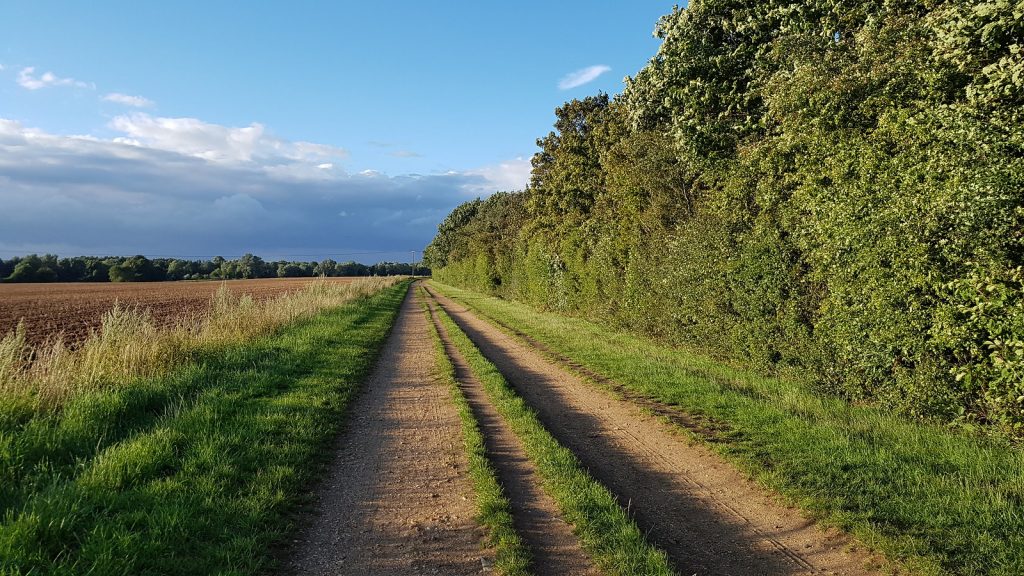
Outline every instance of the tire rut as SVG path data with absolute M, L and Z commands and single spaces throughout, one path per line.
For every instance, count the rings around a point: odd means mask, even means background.
M 482 550 L 483 532 L 474 520 L 473 490 L 467 472 L 468 464 L 460 442 L 461 423 L 448 391 L 435 372 L 434 350 L 427 320 L 415 302 L 412 290 L 408 292 L 379 360 L 362 393 L 350 408 L 347 425 L 337 442 L 335 459 L 316 493 L 315 509 L 284 562 L 293 574 L 411 575 L 432 574 L 459 575 L 478 574 L 490 561 L 490 552 Z
M 468 402 L 483 435 L 488 459 L 494 468 L 510 504 L 514 527 L 532 553 L 531 572 L 537 576 L 582 575 L 595 575 L 599 573 L 582 548 L 570 525 L 564 521 L 554 500 L 543 491 L 539 475 L 534 464 L 529 459 L 521 442 L 492 404 L 480 381 L 474 376 L 463 356 L 453 345 L 445 328 L 436 316 L 436 302 L 427 298 L 431 317 L 444 345 L 445 351 L 455 369 L 457 382 Z
M 594 476 L 620 498 L 651 542 L 665 551 L 680 573 L 706 575 L 764 574 L 779 575 L 816 574 L 877 575 L 879 559 L 856 545 L 850 537 L 838 531 L 822 529 L 701 445 L 695 445 L 667 424 L 635 405 L 591 384 L 472 313 L 468 308 L 432 291 L 439 304 L 534 409 L 549 431 L 580 458 Z

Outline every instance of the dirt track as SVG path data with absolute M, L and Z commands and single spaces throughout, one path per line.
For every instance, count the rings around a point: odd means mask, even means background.
M 529 403 L 552 434 L 578 456 L 593 476 L 614 492 L 652 543 L 666 552 L 680 575 L 717 575 L 878 574 L 878 559 L 856 546 L 847 535 L 822 529 L 751 481 L 717 455 L 692 442 L 673 427 L 637 406 L 577 377 L 524 342 L 508 335 L 459 304 L 439 295 L 430 301 L 443 307 Z M 326 480 L 318 487 L 316 511 L 306 522 L 285 563 L 296 574 L 475 574 L 488 570 L 493 552 L 483 549 L 483 530 L 474 522 L 475 499 L 467 473 L 459 420 L 447 388 L 437 376 L 429 324 L 410 289 L 375 371 L 354 406 Z M 536 574 L 597 574 L 569 526 L 560 519 L 556 505 L 541 489 L 534 466 L 489 401 L 480 384 L 442 331 L 448 354 L 456 368 L 456 376 L 484 433 L 489 457 L 512 504 L 515 527 L 532 550 Z
M 521 443 L 492 405 L 479 380 L 472 374 L 466 361 L 450 341 L 444 327 L 434 317 L 435 325 L 444 342 L 446 351 L 455 368 L 457 380 L 470 405 L 484 437 L 487 453 L 510 504 L 515 528 L 533 555 L 532 572 L 538 576 L 581 575 L 599 574 L 583 550 L 570 525 L 561 518 L 557 505 L 542 489 L 536 466 L 529 460 Z M 430 302 L 432 317 L 435 310 L 435 302 Z
M 295 574 L 408 575 L 440 574 L 459 575 L 480 573 L 485 563 L 481 543 L 483 534 L 474 521 L 475 507 L 472 487 L 466 474 L 467 464 L 461 441 L 461 424 L 447 388 L 435 375 L 434 351 L 428 323 L 409 291 L 376 368 L 358 400 L 352 405 L 347 428 L 339 440 L 337 456 L 317 494 L 316 512 L 301 533 L 288 563 Z
M 535 410 L 546 427 L 565 445 L 573 450 L 594 475 L 625 503 L 650 541 L 665 551 L 680 573 L 705 575 L 876 574 L 876 559 L 863 550 L 857 550 L 848 536 L 823 530 L 769 494 L 715 454 L 691 442 L 642 409 L 584 381 L 471 313 L 466 307 L 438 295 L 438 301 Z

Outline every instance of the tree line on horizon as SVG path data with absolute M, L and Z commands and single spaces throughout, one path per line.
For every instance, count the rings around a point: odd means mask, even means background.
M 258 256 L 247 254 L 237 259 L 231 260 L 218 256 L 208 260 L 195 260 L 168 258 L 147 258 L 141 255 L 126 257 L 100 257 L 84 256 L 61 258 L 51 254 L 33 255 L 0 260 L 0 282 L 127 282 L 247 279 L 284 277 L 340 277 L 418 275 L 430 275 L 430 270 L 422 265 L 407 263 L 384 262 L 368 265 L 352 261 L 340 262 L 330 259 L 319 261 L 265 261 Z
M 551 309 L 595 318 L 675 344 L 687 345 L 761 369 L 810 375 L 821 388 L 853 400 L 868 400 L 912 416 L 997 425 L 1024 433 L 1024 15 L 1015 0 L 767 0 L 693 0 L 687 9 L 676 8 L 657 22 L 658 52 L 615 98 L 600 94 L 567 102 L 556 109 L 554 130 L 539 140 L 528 188 L 464 203 L 443 220 L 424 258 L 438 280 Z

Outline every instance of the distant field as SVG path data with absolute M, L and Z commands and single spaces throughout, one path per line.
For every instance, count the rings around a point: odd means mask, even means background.
M 250 294 L 259 301 L 300 289 L 316 279 L 312 278 L 272 278 L 268 279 L 191 282 L 113 283 L 82 283 L 0 284 L 0 336 L 13 330 L 23 318 L 29 342 L 39 343 L 63 331 L 66 342 L 79 342 L 87 336 L 90 330 L 98 327 L 103 314 L 118 302 L 125 305 L 137 305 L 150 311 L 156 323 L 162 326 L 171 326 L 183 315 L 206 311 L 212 297 L 221 286 L 226 284 L 234 294 Z M 329 282 L 350 283 L 356 278 L 327 278 Z

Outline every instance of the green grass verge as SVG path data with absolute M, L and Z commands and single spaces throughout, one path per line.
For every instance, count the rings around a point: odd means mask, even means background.
M 488 531 L 490 545 L 495 551 L 495 571 L 506 576 L 525 576 L 530 574 L 531 554 L 514 528 L 510 504 L 487 457 L 484 438 L 467 400 L 457 383 L 454 367 L 449 359 L 425 301 L 421 301 L 431 332 L 435 347 L 436 364 L 439 372 L 448 386 L 462 422 L 463 441 L 469 464 L 469 471 L 474 487 L 478 512 L 477 519 Z
M 768 486 L 779 491 L 820 519 L 852 532 L 862 540 L 921 573 L 1018 575 L 1024 573 L 1024 450 L 1001 439 L 976 436 L 894 416 L 874 407 L 856 406 L 819 393 L 806 383 L 762 376 L 579 319 L 541 312 L 524 305 L 433 283 L 438 290 L 462 302 L 493 321 L 524 334 L 548 347 L 552 353 L 570 359 L 638 394 L 704 419 L 716 433 L 699 436 Z
M 655 576 L 673 574 L 664 553 L 652 547 L 619 505 L 613 495 L 587 473 L 572 452 L 561 445 L 543 426 L 532 409 L 516 394 L 493 364 L 487 360 L 445 312 L 439 308 L 438 315 L 454 345 L 464 357 L 500 414 L 523 443 L 527 455 L 537 467 L 543 486 L 556 502 L 565 520 L 571 524 L 582 545 L 599 567 L 610 574 Z
M 323 454 L 337 431 L 347 405 L 372 367 L 409 285 L 405 282 L 331 311 L 297 323 L 259 340 L 205 352 L 198 362 L 177 369 L 165 377 L 133 381 L 117 387 L 74 396 L 60 411 L 41 413 L 0 398 L 0 574 L 254 574 L 274 565 L 270 550 L 289 530 L 288 516 L 313 476 L 324 467 Z

